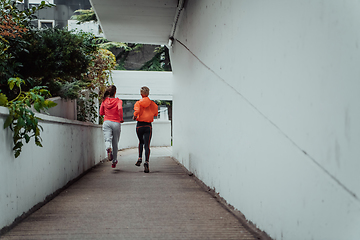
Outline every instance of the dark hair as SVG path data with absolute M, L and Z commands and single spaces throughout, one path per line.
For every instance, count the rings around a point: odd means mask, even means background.
M 112 86 L 107 87 L 104 94 L 103 99 L 104 101 L 107 97 L 115 95 L 116 91 L 116 86 L 114 85 L 110 85 Z

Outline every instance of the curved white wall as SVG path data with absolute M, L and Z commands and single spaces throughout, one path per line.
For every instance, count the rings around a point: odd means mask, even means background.
M 173 137 L 173 155 L 208 185 L 213 188 L 232 205 L 243 213 L 251 221 L 275 239 L 303 240 L 308 239 L 360 239 L 360 93 L 360 2 L 351 0 L 307 1 L 239 1 L 198 0 L 188 1 L 182 14 L 175 36 L 186 48 L 175 40 L 170 52 L 174 76 Z

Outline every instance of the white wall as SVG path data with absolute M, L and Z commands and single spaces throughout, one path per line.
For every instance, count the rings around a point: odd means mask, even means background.
M 15 159 L 12 150 L 12 132 L 8 129 L 3 130 L 3 125 L 9 111 L 5 107 L 0 107 L 0 218 L 0 229 L 11 224 L 17 218 L 40 202 L 44 201 L 46 197 L 62 187 L 99 162 L 106 157 L 105 148 L 101 126 L 49 116 L 42 114 L 36 115 L 44 120 L 39 122 L 44 130 L 41 134 L 43 148 L 35 146 L 33 139 L 29 144 L 25 144 L 19 157 Z
M 72 120 L 76 120 L 77 118 L 77 110 L 76 99 L 74 100 L 70 100 L 63 99 L 59 97 L 55 97 L 47 99 L 56 103 L 57 105 L 47 110 L 48 113 L 52 116 L 60 117 Z M 34 108 L 33 111 L 35 112 Z
M 170 52 L 174 76 L 173 109 L 173 153 L 175 157 L 255 224 L 275 239 L 301 240 L 314 239 L 360 239 L 360 96 L 359 92 L 360 86 L 360 2 L 351 0 L 307 1 L 287 1 L 197 0 L 187 2 L 178 25 L 175 38 L 183 43 L 190 51 L 175 40 L 174 45 Z

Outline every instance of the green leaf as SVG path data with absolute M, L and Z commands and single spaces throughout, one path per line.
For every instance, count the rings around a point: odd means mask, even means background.
M 16 159 L 20 154 L 21 152 L 21 149 L 17 149 L 19 150 L 16 150 L 14 155 Z
M 21 127 L 25 126 L 25 122 L 23 118 L 21 116 L 19 119 L 18 117 L 17 124 L 16 123 L 17 127 Z
M 20 149 L 23 145 L 23 143 L 21 142 L 17 142 L 13 149 L 13 150 Z
M 30 91 L 35 92 L 38 90 L 40 90 L 46 86 L 35 86 L 35 87 L 30 90 Z
M 18 134 L 14 134 L 13 139 L 13 143 L 16 144 L 21 138 Z
M 14 90 L 13 89 L 15 85 L 15 80 L 17 79 L 13 78 L 11 78 L 8 80 L 9 88 L 10 90 Z
M 48 95 L 49 93 L 49 91 L 45 89 L 40 89 L 40 94 L 43 95 Z
M 39 102 L 36 102 L 34 105 L 35 110 L 38 112 L 40 112 L 41 108 L 41 106 Z
M 37 127 L 35 131 L 35 135 L 36 137 L 40 135 L 40 129 Z
M 6 105 L 8 102 L 8 100 L 5 94 L 1 93 L 0 94 L 0 106 L 6 106 Z
M 43 97 L 40 95 L 38 95 L 38 97 L 42 103 L 45 101 L 44 97 Z
M 37 99 L 37 95 L 35 93 L 31 92 L 30 93 L 32 100 L 36 101 L 35 100 Z
M 26 134 L 24 135 L 26 142 L 27 144 L 30 140 L 30 137 Z
M 10 126 L 13 120 L 13 116 L 11 115 L 9 115 L 6 120 L 4 124 L 4 129 L 5 129 Z
M 11 91 L 15 85 L 19 87 L 20 87 L 23 82 L 25 85 L 25 81 L 18 77 L 16 78 L 10 78 L 8 81 L 9 87 Z
M 40 147 L 43 147 L 40 141 L 39 140 L 35 140 L 35 144 Z
M 29 99 L 25 99 L 27 100 L 25 102 L 28 107 L 31 107 L 31 104 Z
M 46 104 L 44 105 L 48 107 L 46 108 L 49 108 L 54 107 L 58 104 L 54 102 L 49 100 L 45 100 L 44 104 Z

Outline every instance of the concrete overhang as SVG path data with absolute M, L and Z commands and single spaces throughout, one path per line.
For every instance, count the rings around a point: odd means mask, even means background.
M 90 0 L 92 6 L 96 14 L 106 38 L 111 41 L 133 43 L 139 43 L 159 45 L 166 45 L 170 37 L 177 11 L 178 0 Z
M 172 72 L 166 72 L 144 71 L 123 71 L 114 70 L 112 73 L 112 80 L 114 84 L 117 88 L 116 97 L 117 97 L 123 100 L 137 100 L 141 99 L 140 91 L 140 87 L 144 86 L 148 86 L 150 89 L 150 93 L 149 97 L 153 100 L 173 100 L 173 89 L 172 84 L 173 80 L 173 76 Z

